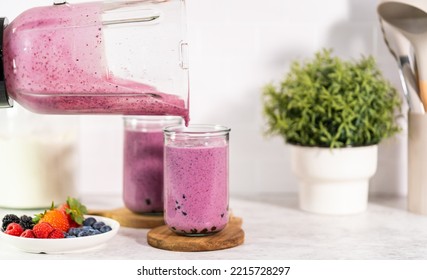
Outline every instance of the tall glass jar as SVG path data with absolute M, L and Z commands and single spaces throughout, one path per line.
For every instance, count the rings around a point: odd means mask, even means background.
M 186 40 L 185 11 L 185 0 L 118 0 L 116 1 L 98 1 L 75 4 L 64 2 L 49 6 L 32 8 L 24 12 L 8 24 L 7 18 L 0 18 L 0 92 L 0 106 L 8 106 L 10 98 L 33 112 L 57 114 L 115 114 L 138 115 L 177 115 L 188 119 L 188 53 Z
M 35 114 L 17 105 L 14 109 L 0 111 L 0 207 L 19 209 L 49 208 L 53 201 L 57 203 L 65 200 L 67 196 L 78 197 L 77 183 L 79 174 L 78 169 L 78 143 L 79 121 L 78 116 L 55 116 Z
M 164 173 L 165 183 L 165 211 L 164 215 L 166 223 L 171 230 L 178 234 L 190 236 L 200 236 L 212 234 L 221 231 L 228 224 L 229 178 L 229 128 L 217 125 L 191 125 L 187 127 L 172 126 L 164 129 L 165 141 L 165 168 Z
M 163 155 L 164 151 L 163 128 L 172 125 L 180 125 L 183 121 L 181 117 L 171 116 L 146 116 L 130 117 L 124 117 L 124 156 L 123 179 L 123 198 L 125 206 L 130 210 L 136 213 L 156 213 L 160 214 L 163 213 Z

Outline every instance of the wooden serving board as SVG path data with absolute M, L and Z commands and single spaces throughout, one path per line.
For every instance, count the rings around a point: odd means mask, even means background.
M 209 251 L 220 250 L 235 247 L 244 243 L 244 232 L 241 227 L 242 223 L 242 219 L 238 217 L 232 217 L 226 227 L 221 231 L 213 235 L 198 237 L 190 237 L 178 235 L 173 232 L 165 225 L 152 229 L 147 233 L 147 241 L 150 246 L 161 249 L 173 251 L 190 252 Z
M 137 214 L 124 207 L 123 208 L 119 208 L 107 210 L 99 210 L 89 209 L 88 212 L 89 215 L 96 215 L 105 217 L 113 219 L 119 222 L 121 226 L 125 227 L 136 228 L 153 228 L 164 225 L 165 223 L 162 215 L 151 215 Z M 242 224 L 242 219 L 234 216 L 230 210 L 230 223 L 232 222 L 241 226 Z
M 97 215 L 107 217 L 115 220 L 119 222 L 121 226 L 125 227 L 138 228 L 153 228 L 164 225 L 163 215 L 151 215 L 137 214 L 133 212 L 126 208 L 116 208 L 118 209 L 106 210 L 88 210 L 88 215 Z

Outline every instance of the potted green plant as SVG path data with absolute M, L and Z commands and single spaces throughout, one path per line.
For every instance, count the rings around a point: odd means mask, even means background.
M 384 139 L 400 131 L 396 119 L 396 113 L 400 112 L 401 100 L 397 90 L 384 78 L 373 57 L 362 57 L 358 60 L 345 60 L 332 55 L 332 49 L 323 49 L 315 54 L 313 59 L 301 62 L 295 60 L 283 81 L 277 86 L 271 83 L 266 86 L 263 93 L 264 112 L 268 135 L 280 135 L 291 148 L 291 162 L 292 170 L 299 180 L 299 200 L 300 208 L 310 212 L 326 214 L 348 214 L 362 212 L 367 208 L 369 180 L 376 172 L 378 144 Z

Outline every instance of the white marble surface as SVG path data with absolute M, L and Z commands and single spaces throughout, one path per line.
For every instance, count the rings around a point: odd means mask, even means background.
M 239 247 L 218 251 L 193 253 L 173 252 L 151 248 L 146 241 L 147 230 L 141 229 L 121 228 L 117 236 L 100 248 L 85 252 L 53 255 L 41 254 L 31 254 L 17 251 L 1 240 L 0 245 L 0 259 L 37 259 L 62 260 L 85 259 L 125 259 L 138 260 L 199 259 L 203 260 L 216 259 L 268 259 L 313 260 L 324 259 L 331 260 L 346 259 L 369 260 L 383 259 L 387 260 L 400 259 L 427 259 L 427 216 L 416 215 L 406 211 L 406 198 L 371 197 L 368 210 L 361 214 L 340 217 L 315 215 L 300 211 L 297 206 L 297 196 L 293 194 L 273 194 L 254 197 L 233 197 L 229 202 L 234 214 L 243 218 L 243 225 L 246 235 L 245 243 Z M 90 208 L 113 208 L 122 206 L 120 196 L 98 196 L 83 196 L 82 201 Z M 34 211 L 22 211 L 6 209 L 0 209 L 0 216 L 9 213 L 34 213 Z

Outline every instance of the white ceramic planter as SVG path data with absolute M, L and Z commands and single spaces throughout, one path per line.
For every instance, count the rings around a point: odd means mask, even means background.
M 298 177 L 299 183 L 299 204 L 301 209 L 309 212 L 321 214 L 341 215 L 352 214 L 362 212 L 366 209 L 368 200 L 369 179 L 375 174 L 377 166 L 377 157 L 378 145 L 363 147 L 331 149 L 329 148 L 306 147 L 291 145 L 291 163 L 293 173 Z

